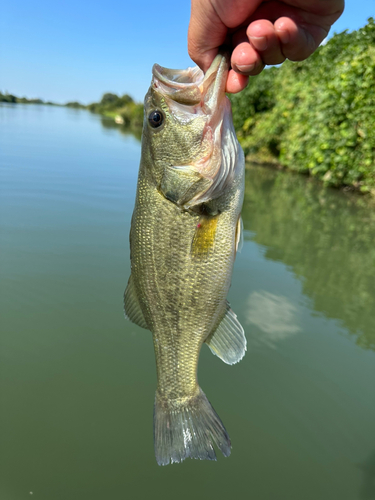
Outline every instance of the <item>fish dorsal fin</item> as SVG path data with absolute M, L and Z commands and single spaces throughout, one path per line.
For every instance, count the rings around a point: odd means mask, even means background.
M 205 341 L 213 353 L 223 360 L 226 364 L 234 364 L 240 361 L 246 353 L 246 340 L 243 328 L 239 322 L 236 315 L 227 302 L 227 309 L 223 318 L 217 328 Z
M 137 325 L 143 328 L 148 329 L 147 323 L 146 322 L 142 311 L 140 305 L 135 289 L 132 274 L 129 279 L 127 287 L 124 294 L 124 307 L 125 317 Z

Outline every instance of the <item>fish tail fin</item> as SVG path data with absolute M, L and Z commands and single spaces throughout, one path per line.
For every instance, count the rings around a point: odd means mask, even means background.
M 156 393 L 154 409 L 154 443 L 156 460 L 159 465 L 182 462 L 187 457 L 203 460 L 217 460 L 213 444 L 217 446 L 226 457 L 230 455 L 231 449 L 230 439 L 223 424 L 202 390 L 199 388 L 198 396 L 170 401 L 163 398 Z

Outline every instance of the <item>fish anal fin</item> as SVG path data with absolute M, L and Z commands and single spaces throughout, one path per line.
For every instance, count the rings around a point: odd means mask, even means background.
M 132 274 L 129 279 L 127 287 L 124 294 L 124 307 L 125 317 L 137 325 L 143 328 L 148 329 L 148 327 L 141 308 L 135 289 Z
M 223 318 L 216 329 L 205 341 L 213 353 L 219 357 L 223 361 L 228 364 L 234 364 L 240 361 L 245 354 L 247 344 L 243 328 L 239 322 L 236 315 L 227 302 L 227 309 Z

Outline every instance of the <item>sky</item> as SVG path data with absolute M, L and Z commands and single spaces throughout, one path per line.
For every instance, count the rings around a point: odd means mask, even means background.
M 0 23 L 0 91 L 31 98 L 38 97 L 48 101 L 63 103 L 70 101 L 78 101 L 84 103 L 99 101 L 103 92 L 126 93 L 138 101 L 142 101 L 150 83 L 152 66 L 156 61 L 163 66 L 173 68 L 183 68 L 193 65 L 187 53 L 187 34 L 190 12 L 190 0 L 61 0 L 54 1 L 38 0 L 6 0 L 2 3 Z M 344 13 L 332 28 L 330 35 L 347 29 L 351 31 L 364 26 L 369 16 L 375 17 L 375 0 L 347 0 Z

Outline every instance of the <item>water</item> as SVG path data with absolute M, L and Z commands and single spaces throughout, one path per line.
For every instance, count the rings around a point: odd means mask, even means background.
M 237 366 L 226 366 L 203 346 L 198 375 L 201 385 L 230 432 L 233 448 L 230 459 L 219 456 L 216 463 L 189 460 L 180 465 L 158 467 L 153 457 L 152 416 L 155 382 L 155 365 L 150 334 L 123 319 L 122 296 L 129 274 L 128 234 L 135 193 L 140 147 L 138 140 L 85 111 L 34 105 L 1 105 L 0 110 L 1 346 L 0 499 L 85 500 L 132 498 L 182 499 L 201 498 L 252 498 L 256 500 L 346 500 L 375 499 L 375 206 L 363 198 L 326 190 L 304 178 L 256 167 L 248 170 L 244 211 L 245 242 L 236 262 L 229 299 L 245 328 L 249 343 L 247 355 Z

